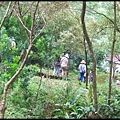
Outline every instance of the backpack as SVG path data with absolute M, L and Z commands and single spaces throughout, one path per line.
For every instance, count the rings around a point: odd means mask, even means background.
M 56 66 L 60 66 L 60 61 L 58 59 L 56 62 Z

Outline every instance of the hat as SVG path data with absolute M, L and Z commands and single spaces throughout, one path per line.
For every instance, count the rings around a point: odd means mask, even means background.
M 66 55 L 65 53 L 65 57 L 69 58 L 68 52 Z
M 85 64 L 87 63 L 83 60 L 79 63 Z

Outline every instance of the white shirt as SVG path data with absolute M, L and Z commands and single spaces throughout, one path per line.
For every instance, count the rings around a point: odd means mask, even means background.
M 68 65 L 68 58 L 64 57 L 62 57 L 61 60 L 61 67 L 67 67 Z
M 15 41 L 12 41 L 11 43 L 11 47 L 14 48 L 16 48 L 16 44 Z
M 78 68 L 79 70 L 79 72 L 85 71 L 86 73 L 86 65 L 84 64 L 80 64 Z

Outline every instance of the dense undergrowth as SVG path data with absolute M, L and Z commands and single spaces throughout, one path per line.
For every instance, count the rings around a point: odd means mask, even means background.
M 95 111 L 92 101 L 93 101 L 92 96 L 92 83 L 88 85 L 88 89 L 86 89 L 86 85 L 87 84 L 83 83 L 80 85 L 78 80 L 77 79 L 77 74 L 73 73 L 69 73 L 69 79 L 67 80 L 52 79 L 48 78 L 41 77 L 36 74 L 36 72 L 30 71 L 28 72 L 24 70 L 24 74 L 21 74 L 21 75 L 8 91 L 7 100 L 7 109 L 5 114 L 5 118 L 22 118 L 20 119 L 26 118 L 30 119 L 31 118 L 48 119 L 52 118 L 61 119 L 80 119 L 78 118 L 88 119 L 93 118 L 91 119 L 102 118 L 100 119 L 109 118 L 120 118 L 119 106 L 120 102 L 119 100 L 120 98 L 120 92 L 118 88 L 117 90 L 114 82 L 112 85 L 112 90 L 111 105 L 109 106 L 107 105 L 108 93 L 108 75 L 104 74 L 98 74 L 97 77 L 97 84 L 98 106 L 98 111 Z M 38 70 L 34 67 L 30 69 L 33 69 Z

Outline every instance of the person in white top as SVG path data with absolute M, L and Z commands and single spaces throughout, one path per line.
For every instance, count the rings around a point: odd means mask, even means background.
M 67 78 L 68 72 L 68 63 L 69 55 L 67 54 L 65 54 L 61 59 L 60 63 L 62 71 L 62 78 Z
M 84 79 L 84 74 L 86 74 L 86 63 L 83 59 L 80 63 L 78 68 L 79 72 L 79 79 L 81 83 Z
M 8 54 L 11 56 L 8 58 L 8 63 L 9 63 L 13 60 L 14 52 L 14 51 L 16 47 L 16 43 L 14 37 L 13 37 L 11 38 L 10 39 L 10 52 L 12 53 Z
M 12 36 L 11 41 L 11 49 L 17 48 L 16 47 L 16 43 L 14 38 Z

